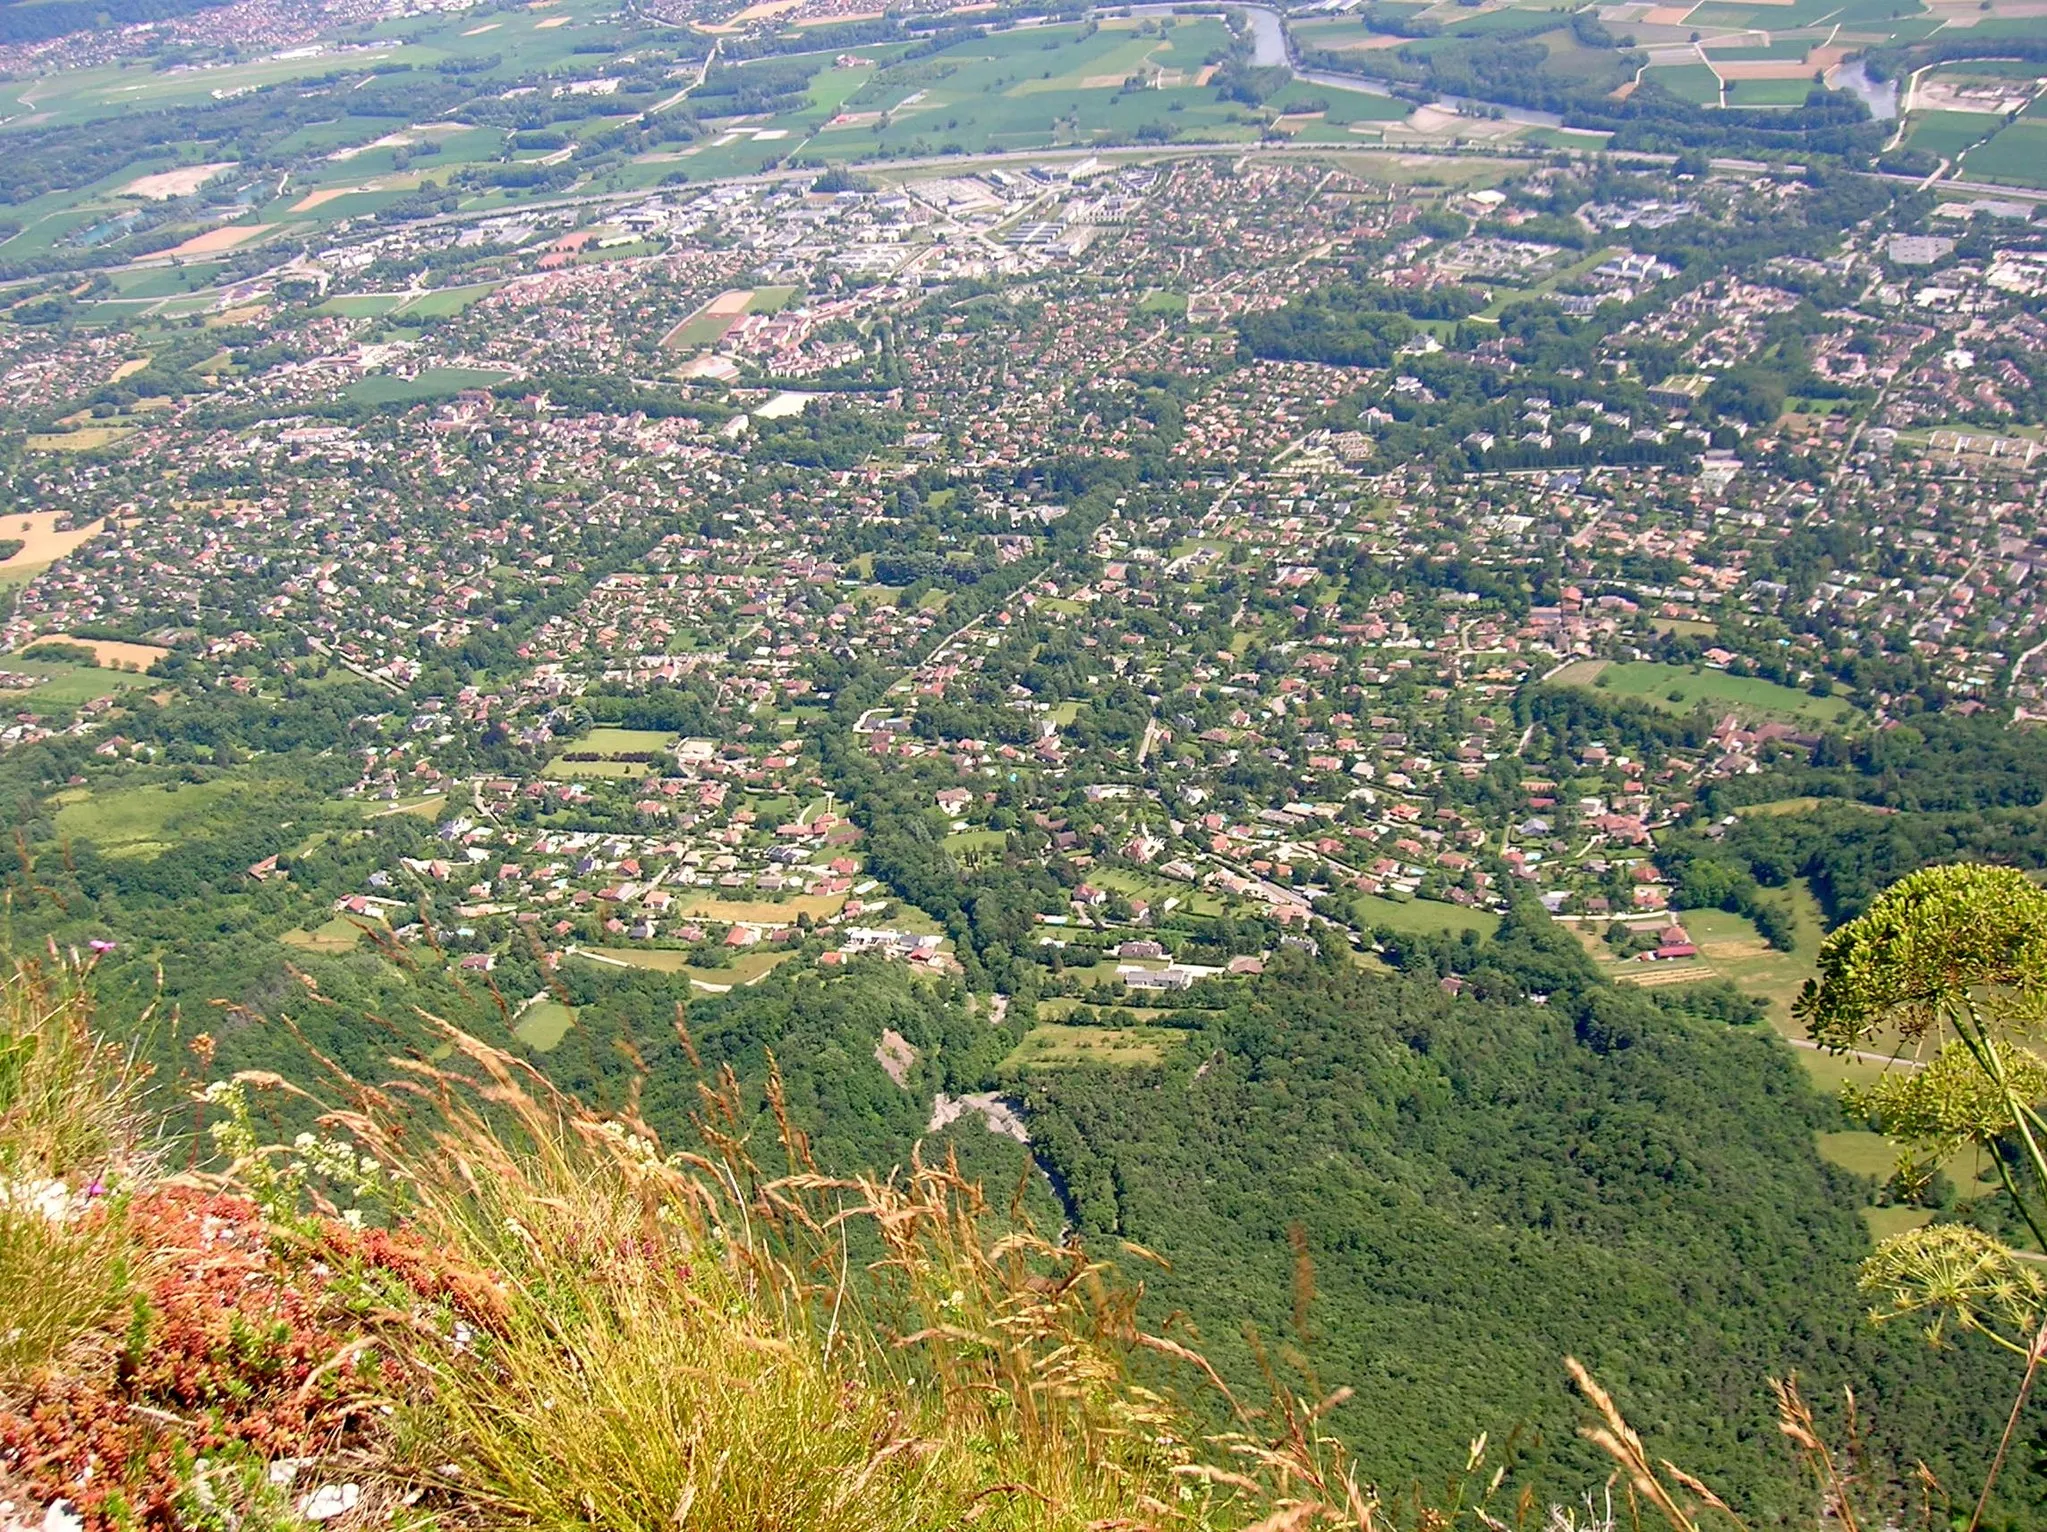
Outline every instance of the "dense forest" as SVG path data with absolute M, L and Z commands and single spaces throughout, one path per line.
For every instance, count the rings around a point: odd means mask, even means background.
M 1256 1398 L 1264 1365 L 1358 1389 L 1335 1421 L 1373 1474 L 1390 1484 L 1450 1477 L 1475 1431 L 1516 1440 L 1517 1479 L 1555 1497 L 1604 1476 L 1594 1453 L 1575 1437 L 1559 1357 L 1576 1353 L 1633 1400 L 1661 1445 L 1754 1508 L 1759 1523 L 1798 1521 L 1805 1499 L 1775 1438 L 1763 1379 L 1797 1367 L 1815 1397 L 1855 1382 L 1881 1459 L 1993 1437 L 1989 1382 L 1970 1355 L 1933 1357 L 1914 1336 L 1875 1336 L 1861 1321 L 1852 1280 L 1865 1244 L 1851 1183 L 1817 1159 L 1811 1133 L 1836 1120 L 1785 1050 L 1756 1028 L 1617 992 L 1541 918 L 1510 921 L 1493 943 L 1465 944 L 1451 961 L 1478 982 L 1453 999 L 1420 962 L 1413 977 L 1368 975 L 1334 946 L 1319 957 L 1294 952 L 1266 979 L 1153 1023 L 1166 1046 L 1161 1063 L 1006 1073 L 1002 1060 L 1032 1021 L 1028 994 L 996 1025 L 956 984 L 914 980 L 898 967 L 861 964 L 841 978 L 783 978 L 682 1009 L 655 976 L 564 971 L 581 1021 L 547 1063 L 550 1076 L 594 1103 L 637 1108 L 669 1134 L 704 1107 L 693 1082 L 729 1064 L 745 1082 L 753 1115 L 736 1126 L 771 1146 L 776 1132 L 762 1086 L 771 1062 L 784 1079 L 788 1109 L 826 1170 L 886 1173 L 911 1155 L 957 1153 L 992 1198 L 1083 1241 L 1147 1284 L 1149 1314 L 1214 1357 L 1233 1386 Z M 1024 1103 L 1034 1141 L 1029 1152 L 972 1117 L 926 1136 L 931 1098 L 1002 1086 Z M 885 1027 L 916 1050 L 904 1087 L 891 1082 L 872 1055 Z M 1980 1464 L 1948 1458 L 1933 1466 L 1964 1481 Z M 1118 1250 L 1126 1240 L 1162 1258 L 1156 1268 Z
M 1598 1471 L 1574 1437 L 1556 1356 L 1574 1352 L 1655 1414 L 1657 1434 L 1764 1520 L 1800 1518 L 1803 1495 L 1785 1476 L 1758 1378 L 1796 1367 L 1817 1395 L 1854 1380 L 1888 1453 L 1937 1433 L 1958 1444 L 1995 1434 L 1988 1408 L 1966 1423 L 1952 1412 L 1990 1395 L 1988 1376 L 1934 1378 L 1944 1360 L 1861 1326 L 1852 1273 L 1866 1240 L 1837 1176 L 1814 1155 L 1811 1132 L 1827 1111 L 1782 1048 L 1601 991 L 1553 992 L 1544 1006 L 1449 998 L 1435 985 L 1367 978 L 1342 961 L 1297 970 L 1231 1000 L 1160 1067 L 1137 1075 L 1077 1069 L 1031 1081 L 1027 1094 L 1040 1151 L 1070 1187 L 1083 1233 L 1131 1240 L 1162 1252 L 1172 1268 L 1146 1275 L 1160 1313 L 1179 1309 L 1233 1378 L 1255 1377 L 1260 1345 L 1301 1347 L 1325 1382 L 1358 1388 L 1336 1421 L 1376 1472 L 1393 1481 L 1445 1474 L 1462 1433 L 1520 1431 L 1526 1472 L 1553 1493 Z M 1546 970 L 1572 965 L 1533 924 L 1505 944 Z M 1303 1255 L 1313 1267 L 1312 1303 L 1295 1271 Z

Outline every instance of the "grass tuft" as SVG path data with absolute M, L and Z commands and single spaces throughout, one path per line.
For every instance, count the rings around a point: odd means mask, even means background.
M 84 965 L 59 961 L 48 967 L 22 962 L 0 982 L 0 1387 L 11 1386 L 107 1317 L 124 1301 L 132 1254 L 127 1235 L 127 1192 L 148 1167 L 143 1151 L 142 1070 L 131 1056 L 98 1040 L 91 1031 L 91 1003 Z

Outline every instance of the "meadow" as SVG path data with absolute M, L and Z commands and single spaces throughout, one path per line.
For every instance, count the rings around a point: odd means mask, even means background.
M 364 924 L 374 924 L 342 915 L 337 916 L 316 927 L 286 932 L 279 939 L 283 944 L 302 951 L 331 955 L 352 952 L 362 942 Z
M 7 702 L 66 708 L 75 707 L 146 683 L 134 673 L 52 660 L 24 659 L 17 656 L 0 656 L 0 668 L 41 678 L 34 688 L 0 693 Z
M 433 367 L 409 378 L 390 374 L 373 374 L 347 386 L 342 392 L 344 397 L 361 403 L 378 405 L 407 404 L 452 397 L 466 389 L 487 388 L 504 381 L 508 374 L 481 369 L 453 367 Z
M 807 135 L 789 149 L 789 157 L 834 162 L 907 154 L 978 153 L 1129 139 L 1139 134 L 1220 141 L 1257 136 L 1244 111 L 1217 101 L 1215 91 L 1197 83 L 1228 43 L 1220 21 L 1182 19 L 1170 26 L 1105 16 L 1097 24 L 1033 26 L 962 41 L 932 56 L 883 66 L 826 110 L 820 96 L 804 111 L 777 119 L 769 126 Z
M 1483 937 L 1490 938 L 1500 925 L 1499 917 L 1491 912 L 1432 900 L 1397 900 L 1370 894 L 1359 894 L 1350 899 L 1350 908 L 1364 927 L 1387 926 L 1400 933 L 1419 935 L 1454 934 L 1473 929 Z
M 105 856 L 148 857 L 168 849 L 187 831 L 239 820 L 250 811 L 246 783 L 225 777 L 202 783 L 168 783 L 108 789 L 69 788 L 54 795 L 50 801 L 59 806 L 55 821 L 60 836 L 92 841 Z
M 2024 187 L 2047 188 L 2047 122 L 2036 118 L 2023 117 L 1998 131 L 1989 141 L 1967 151 L 1962 160 L 1962 173 L 1971 178 L 1993 180 Z
M 540 999 L 523 1009 L 513 1028 L 513 1035 L 537 1052 L 545 1053 L 557 1046 L 575 1023 L 576 1013 L 574 1009 L 554 999 Z
M 1840 697 L 1819 697 L 1755 677 L 1742 677 L 1703 667 L 1696 669 L 1649 661 L 1580 661 L 1554 675 L 1553 684 L 1594 688 L 1611 696 L 1648 703 L 1666 712 L 1687 713 L 1700 706 L 1735 712 L 1747 720 L 1785 720 L 1809 725 L 1839 723 L 1853 712 L 1851 705 Z
M 1080 1064 L 1136 1066 L 1162 1062 L 1169 1048 L 1180 1041 L 1182 1034 L 1163 1028 L 1122 1028 L 1075 1026 L 1042 1022 L 1034 1025 L 1004 1062 L 1004 1067 L 1022 1069 Z
M 691 953 L 669 949 L 606 948 L 581 948 L 576 955 L 589 960 L 684 977 L 699 988 L 719 992 L 752 984 L 794 955 L 787 951 L 763 951 L 756 949 L 739 952 L 724 966 L 709 967 L 690 963 Z

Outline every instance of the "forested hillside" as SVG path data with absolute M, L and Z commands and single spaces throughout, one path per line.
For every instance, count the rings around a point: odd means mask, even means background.
M 1301 1342 L 1323 1380 L 1359 1390 L 1336 1422 L 1377 1474 L 1432 1479 L 1453 1470 L 1462 1433 L 1523 1431 L 1526 1473 L 1552 1493 L 1596 1473 L 1593 1452 L 1571 1434 L 1566 1392 L 1545 1359 L 1575 1353 L 1624 1384 L 1690 1457 L 1762 1515 L 1797 1520 L 1804 1504 L 1777 1449 L 1758 1377 L 1798 1370 L 1818 1394 L 1854 1381 L 1891 1452 L 1940 1434 L 1961 1443 L 1994 1437 L 1988 1367 L 1976 1392 L 1909 1336 L 1877 1337 L 1860 1325 L 1853 1270 L 1867 1243 L 1839 1176 L 1814 1155 L 1811 1129 L 1831 1114 L 1786 1051 L 1763 1037 L 1683 1022 L 1643 1002 L 1558 993 L 1544 1006 L 1451 999 L 1435 986 L 1366 977 L 1339 963 L 1308 966 L 1233 1000 L 1163 1066 L 1135 1078 L 1114 1070 L 1068 1071 L 1035 1083 L 1028 1096 L 1042 1153 L 1074 1188 L 1074 1209 L 1088 1237 L 1119 1236 L 1162 1251 L 1174 1266 L 1149 1278 L 1160 1313 L 1180 1308 L 1233 1377 L 1256 1374 L 1255 1326 L 1269 1344 Z M 1312 1259 L 1316 1297 L 1303 1314 L 1295 1249 Z
M 670 1136 L 706 1109 L 694 1081 L 730 1065 L 747 1086 L 738 1129 L 771 1146 L 777 1131 L 763 1087 L 771 1057 L 785 1080 L 788 1109 L 826 1171 L 881 1173 L 955 1152 L 998 1207 L 1016 1204 L 1048 1234 L 1061 1229 L 1147 1286 L 1146 1316 L 1213 1357 L 1235 1389 L 1260 1397 L 1262 1366 L 1357 1392 L 1331 1419 L 1379 1483 L 1443 1482 L 1460 1468 L 1471 1435 L 1514 1439 L 1515 1483 L 1563 1498 L 1607 1472 L 1598 1453 L 1579 1438 L 1558 1357 L 1575 1353 L 1619 1386 L 1670 1449 L 1766 1522 L 1799 1523 L 1809 1503 L 1775 1432 L 1766 1379 L 1796 1370 L 1817 1399 L 1856 1387 L 1878 1459 L 1905 1472 L 1915 1454 L 1960 1483 L 1981 1473 L 1971 1445 L 1995 1439 L 1994 1361 L 1969 1351 L 1935 1357 L 1914 1334 L 1870 1331 L 1853 1288 L 1866 1247 L 1854 1186 L 1816 1157 L 1812 1131 L 1838 1120 L 1786 1051 L 1763 1033 L 1693 1018 L 1601 983 L 1535 919 L 1443 956 L 1474 982 L 1458 997 L 1430 978 L 1367 973 L 1336 949 L 1319 959 L 1297 953 L 1258 983 L 1154 1024 L 1172 1043 L 1160 1064 L 1007 1072 L 1003 1062 L 1031 1021 L 1026 998 L 997 1026 L 958 989 L 865 963 L 840 978 L 780 978 L 676 1012 L 672 993 L 651 977 L 579 967 L 566 974 L 581 1022 L 546 1061 L 551 1078 L 601 1108 L 632 1104 Z M 1031 1151 L 987 1129 L 978 1115 L 926 1134 L 933 1098 L 1007 1084 L 1028 1109 Z M 916 1050 L 904 1087 L 893 1083 L 873 1055 L 885 1027 Z M 1125 1240 L 1158 1254 L 1162 1269 L 1123 1251 Z

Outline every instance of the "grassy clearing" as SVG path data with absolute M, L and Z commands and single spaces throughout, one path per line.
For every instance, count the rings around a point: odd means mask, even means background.
M 559 1044 L 576 1020 L 574 1009 L 553 999 L 543 999 L 527 1007 L 512 1029 L 517 1038 L 535 1051 L 543 1053 L 550 1051 Z
M 1824 926 L 1817 903 L 1804 883 L 1796 883 L 1786 894 L 1795 923 L 1795 949 L 1787 953 L 1770 948 L 1747 918 L 1718 910 L 1687 910 L 1675 915 L 1694 939 L 1713 974 L 1728 979 L 1740 989 L 1767 1002 L 1770 1024 L 1785 1037 L 1803 1037 L 1803 1029 L 1792 1019 L 1790 1006 L 1803 982 L 1811 976 Z
M 1356 919 L 1367 929 L 1383 924 L 1403 933 L 1432 935 L 1474 930 L 1487 939 L 1498 929 L 1499 917 L 1491 912 L 1429 900 L 1396 900 L 1368 894 L 1360 894 L 1350 899 L 1350 907 Z
M 176 843 L 183 827 L 214 824 L 226 809 L 247 812 L 246 785 L 229 777 L 202 783 L 123 787 L 106 790 L 70 789 L 55 795 L 51 801 L 61 805 L 54 821 L 60 835 L 91 841 L 108 856 L 154 856 Z
M 337 916 L 313 929 L 289 931 L 278 939 L 284 944 L 299 950 L 329 955 L 353 952 L 363 937 L 362 924 L 342 915 Z
M 42 678 L 37 686 L 24 691 L 0 694 L 9 700 L 51 707 L 73 707 L 143 685 L 142 678 L 131 673 L 54 661 L 31 660 L 0 656 L 0 668 Z
M 125 641 L 74 637 L 64 634 L 48 634 L 38 638 L 35 642 L 55 642 L 89 649 L 102 667 L 119 670 L 145 671 L 158 661 L 168 656 L 171 651 L 164 647 Z
M 623 755 L 665 751 L 676 743 L 677 737 L 673 732 L 600 726 L 567 746 L 574 751 L 585 751 L 613 757 Z
M 1882 1184 L 1890 1179 L 1897 1165 L 1897 1146 L 1876 1132 L 1854 1130 L 1819 1134 L 1819 1148 L 1823 1157 L 1851 1173 L 1867 1176 Z M 1996 1171 L 1972 1145 L 1951 1153 L 1940 1161 L 1939 1170 L 1955 1183 L 1963 1197 L 1972 1198 L 1988 1194 L 2000 1187 Z
M 491 387 L 503 381 L 508 374 L 485 369 L 442 367 L 425 369 L 415 377 L 407 378 L 386 374 L 378 374 L 361 379 L 342 390 L 344 398 L 374 405 L 408 404 L 452 396 L 466 389 Z
M 999 851 L 1005 846 L 1007 838 L 1005 832 L 994 830 L 964 830 L 948 834 L 944 841 L 944 848 L 955 855 L 974 852 Z
M 1963 161 L 1963 171 L 1971 178 L 1994 180 L 2017 186 L 2032 188 L 2047 188 L 2047 121 L 2024 118 L 2005 127 L 1986 143 L 1969 151 Z
M 727 965 L 710 967 L 692 964 L 688 952 L 667 949 L 585 948 L 577 954 L 595 961 L 607 961 L 657 972 L 685 977 L 700 987 L 721 991 L 753 983 L 793 956 L 791 952 L 751 950 L 737 953 Z
M 26 444 L 31 450 L 52 452 L 79 453 L 97 450 L 117 444 L 131 434 L 133 428 L 115 425 L 95 424 L 81 426 L 58 432 L 34 433 L 27 436 Z
M 1151 1065 L 1162 1061 L 1168 1049 L 1179 1041 L 1179 1034 L 1157 1028 L 1108 1028 L 1041 1023 L 1034 1025 L 1003 1064 L 1022 1069 L 1092 1063 L 1129 1066 Z
M 569 780 L 581 778 L 629 779 L 659 772 L 659 768 L 656 764 L 610 760 L 588 761 L 570 761 L 558 757 L 543 768 L 542 776 L 554 780 Z
M 1169 900 L 1174 902 L 1174 908 L 1196 915 L 1216 917 L 1224 913 L 1225 903 L 1214 894 L 1184 884 L 1147 876 L 1126 868 L 1107 868 L 1094 873 L 1092 880 L 1104 888 L 1145 900 L 1156 910 L 1163 909 Z
M 1819 697 L 1755 677 L 1741 677 L 1702 667 L 1696 669 L 1648 661 L 1594 661 L 1575 662 L 1553 677 L 1553 685 L 1588 686 L 1612 696 L 1644 702 L 1668 712 L 1687 713 L 1700 706 L 1731 711 L 1749 719 L 1774 719 L 1810 724 L 1836 724 L 1854 713 L 1850 703 L 1839 697 Z
M 1040 1020 L 1054 1022 L 1062 1021 L 1078 1010 L 1093 1005 L 1089 1000 L 1078 996 L 1066 996 L 1039 1000 L 1036 1005 L 1036 1015 Z M 1126 1015 L 1140 1022 L 1149 1022 L 1174 1013 L 1166 1008 L 1137 1005 L 1111 1007 L 1105 1014 Z

